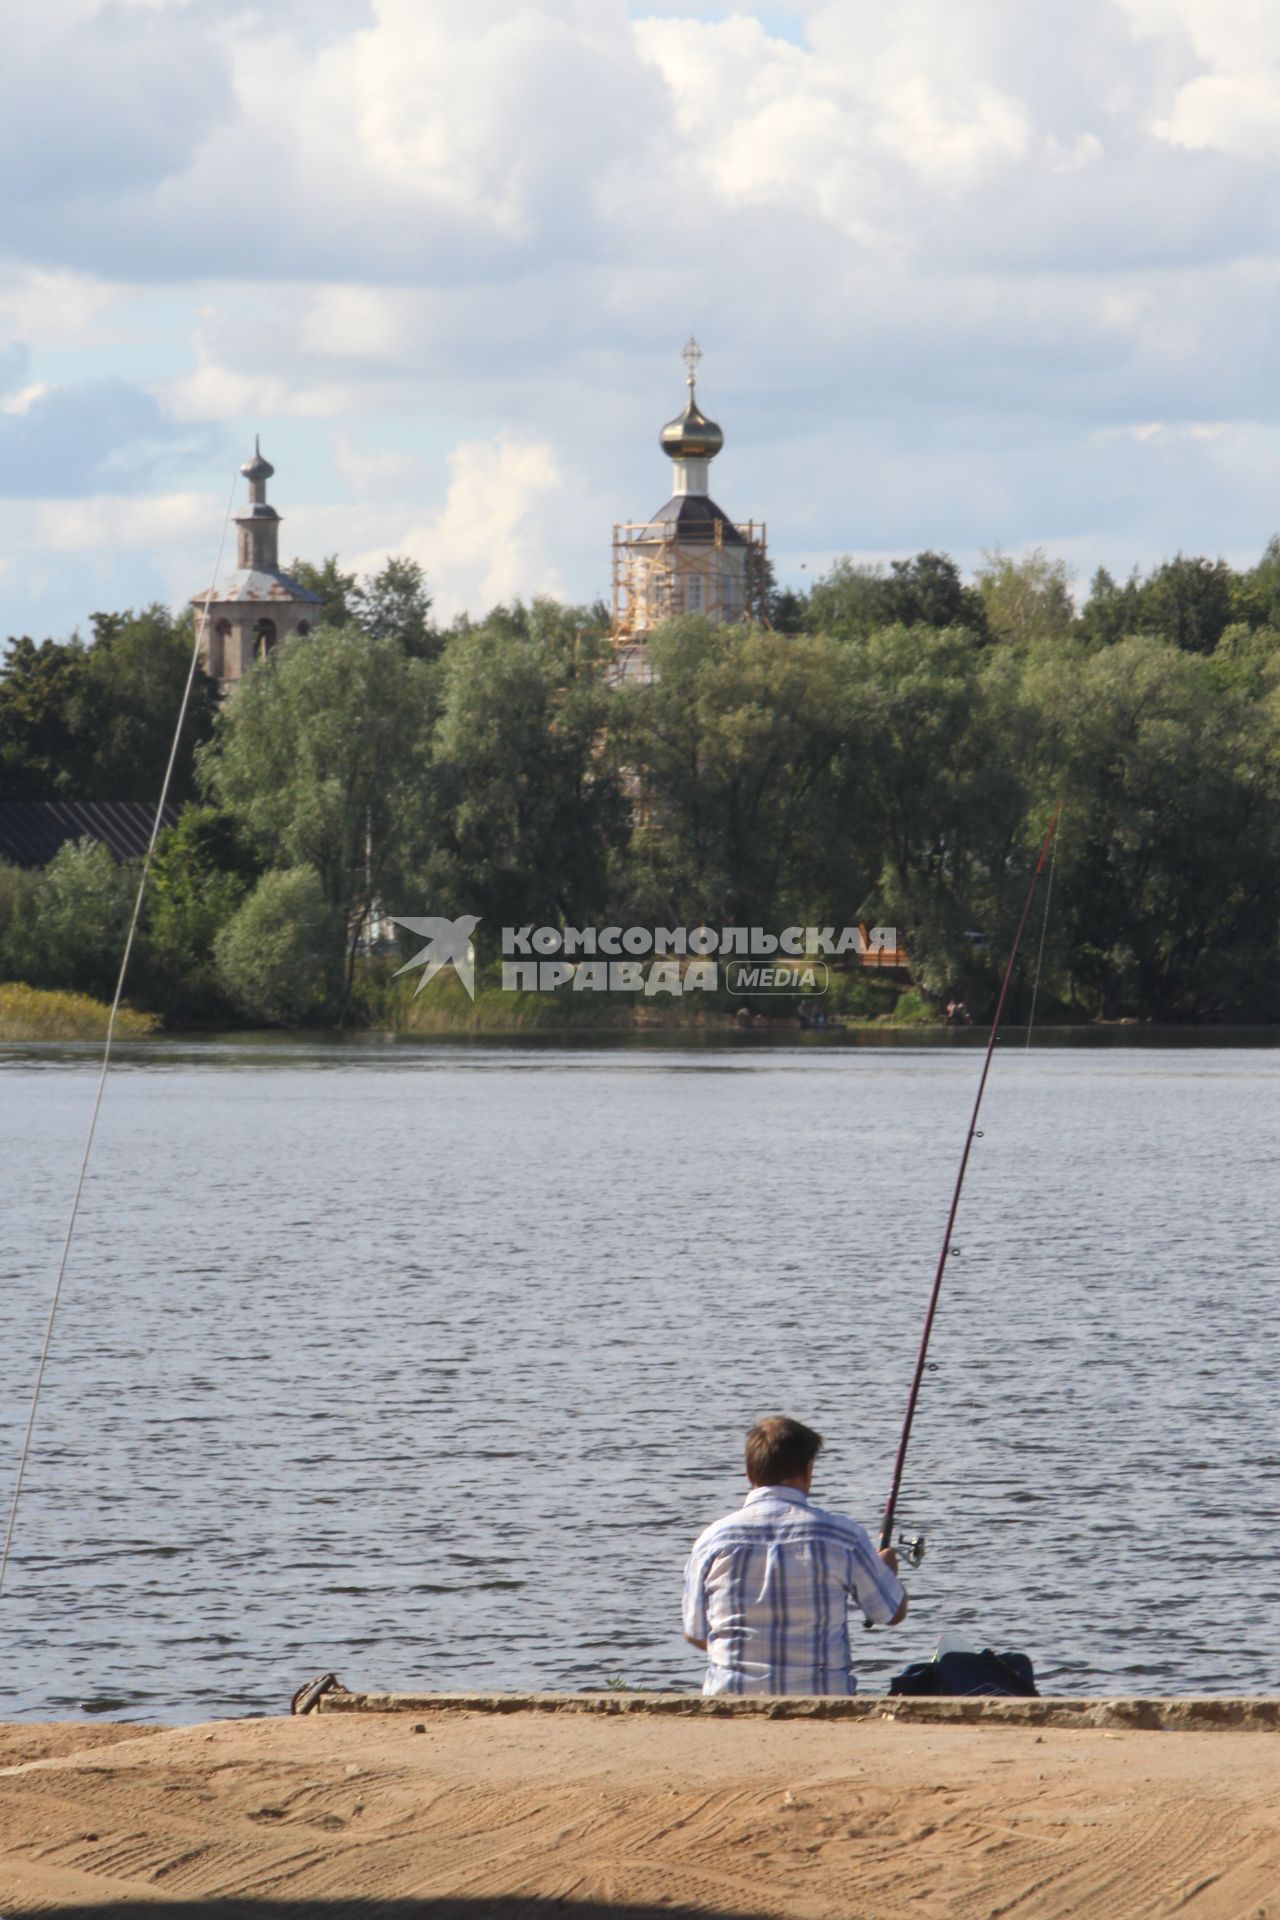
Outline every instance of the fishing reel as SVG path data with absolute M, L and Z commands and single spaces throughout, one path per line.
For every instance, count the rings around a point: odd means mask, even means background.
M 906 1568 L 913 1570 L 920 1566 L 926 1554 L 926 1539 L 922 1533 L 909 1534 L 899 1533 L 896 1544 L 897 1549 Z M 873 1622 L 864 1618 L 862 1624 L 867 1631 L 875 1630 Z

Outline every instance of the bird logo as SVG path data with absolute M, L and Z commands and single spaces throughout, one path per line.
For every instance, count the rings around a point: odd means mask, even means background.
M 474 1000 L 474 953 L 471 941 L 480 916 L 464 915 L 453 921 L 435 916 L 413 917 L 391 916 L 396 924 L 417 935 L 425 937 L 427 944 L 398 970 L 394 978 L 419 966 L 424 969 L 415 991 L 415 997 L 446 966 L 451 964 L 469 996 Z

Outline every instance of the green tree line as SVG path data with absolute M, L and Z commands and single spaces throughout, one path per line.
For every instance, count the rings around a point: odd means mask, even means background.
M 174 1022 L 244 1018 L 280 1022 L 370 1017 L 370 982 L 393 966 L 366 951 L 377 913 L 479 914 L 482 960 L 507 924 L 894 925 L 909 955 L 914 989 L 933 1005 L 957 993 L 978 1013 L 989 1003 L 1045 823 L 1063 801 L 1041 992 L 1049 1006 L 1082 1017 L 1174 1021 L 1275 1020 L 1280 908 L 1280 542 L 1250 570 L 1183 556 L 1120 583 L 1100 571 L 1078 610 L 1065 566 L 1045 555 L 992 556 L 968 584 L 948 556 L 925 552 L 880 570 L 841 560 L 804 595 L 769 588 L 770 625 L 754 628 L 675 619 L 651 635 L 652 680 L 619 686 L 611 678 L 606 612 L 539 600 L 438 626 L 420 568 L 398 559 L 363 584 L 333 560 L 295 571 L 323 597 L 323 624 L 254 668 L 219 710 L 210 685 L 198 686 L 177 772 L 181 817 L 160 841 L 131 997 Z M 14 641 L 0 676 L 0 799 L 149 799 L 157 792 L 192 639 L 188 621 L 157 609 L 94 618 L 91 641 Z M 68 844 L 42 872 L 0 868 L 0 975 L 31 984 L 102 993 L 111 985 L 135 875 L 93 844 Z

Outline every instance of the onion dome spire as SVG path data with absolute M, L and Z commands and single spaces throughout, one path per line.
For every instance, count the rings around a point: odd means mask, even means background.
M 259 437 L 255 434 L 255 447 L 253 457 L 242 465 L 240 471 L 249 483 L 250 512 L 259 517 L 276 519 L 275 510 L 267 505 L 267 482 L 274 474 L 274 467 L 261 455 Z
M 274 468 L 260 453 L 260 436 L 255 434 L 255 447 L 253 457 L 242 465 L 240 470 L 243 476 L 251 482 L 260 481 L 264 482 L 274 475 Z
M 703 354 L 692 333 L 682 353 L 686 368 L 686 380 L 689 398 L 682 413 L 663 427 L 660 436 L 660 447 L 673 460 L 710 460 L 720 451 L 724 443 L 723 433 L 719 425 L 705 416 L 696 402 L 696 371 Z

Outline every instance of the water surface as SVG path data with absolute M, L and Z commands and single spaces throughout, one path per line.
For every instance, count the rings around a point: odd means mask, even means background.
M 698 1686 L 700 1663 L 678 1634 L 680 1568 L 693 1535 L 741 1497 L 740 1434 L 760 1412 L 792 1410 L 829 1436 L 814 1494 L 873 1523 L 883 1495 L 979 1061 L 974 1046 L 762 1044 L 754 1037 L 715 1046 L 164 1042 L 122 1049 L 109 1084 L 45 1390 L 7 1591 L 0 1716 L 54 1716 L 108 1703 L 117 1714 L 176 1720 L 282 1708 L 299 1682 L 330 1666 L 352 1687 Z M 1082 1692 L 1275 1691 L 1280 1680 L 1280 1446 L 1272 1383 L 1280 1056 L 1271 1046 L 1020 1046 L 997 1058 L 910 1461 L 900 1521 L 929 1538 L 907 1627 L 855 1637 L 862 1683 L 875 1688 L 947 1626 L 1033 1655 L 1045 1689 Z M 9 1200 L 0 1324 L 0 1470 L 6 1502 L 97 1070 L 92 1048 L 5 1048 L 0 1083 Z

